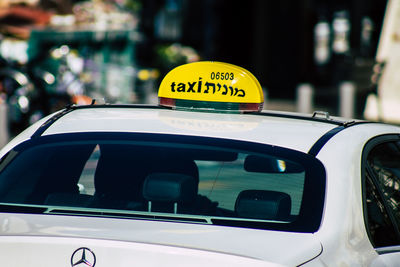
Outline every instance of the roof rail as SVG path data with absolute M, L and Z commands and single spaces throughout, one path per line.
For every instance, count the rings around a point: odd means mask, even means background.
M 329 112 L 323 111 L 314 111 L 313 115 L 312 116 L 313 118 L 317 117 L 319 118 L 323 118 L 327 120 L 330 120 L 330 117 Z

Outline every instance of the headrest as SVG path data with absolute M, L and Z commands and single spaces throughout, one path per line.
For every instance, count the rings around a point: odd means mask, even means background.
M 183 174 L 177 173 L 161 173 L 153 173 L 147 176 L 144 182 L 143 187 L 143 196 L 146 200 L 151 201 L 173 202 L 176 203 L 185 203 L 192 202 L 195 198 L 197 194 L 197 182 L 195 177 Z
M 95 176 L 94 182 L 97 195 L 107 195 L 122 199 L 137 200 L 141 200 L 142 194 L 141 192 L 142 184 L 148 172 L 150 161 L 145 157 L 140 157 L 134 147 L 119 145 L 108 145 L 100 145 L 101 154 L 98 160 L 94 178 Z
M 282 192 L 262 190 L 245 190 L 240 193 L 237 198 L 235 205 L 235 212 L 239 217 L 255 219 L 278 220 L 288 220 L 290 215 L 291 209 L 291 199 L 289 195 Z

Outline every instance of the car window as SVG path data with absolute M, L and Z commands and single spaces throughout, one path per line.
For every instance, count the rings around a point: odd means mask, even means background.
M 88 138 L 91 134 L 86 134 L 84 140 L 79 134 L 66 137 L 47 138 L 43 137 L 26 142 L 13 150 L 13 158 L 0 163 L 0 203 L 27 205 L 34 207 L 48 207 L 47 212 L 60 212 L 62 207 L 66 208 L 64 212 L 80 214 L 84 211 L 96 212 L 100 216 L 106 216 L 105 209 L 110 216 L 124 216 L 146 218 L 170 218 L 167 220 L 178 220 L 267 229 L 278 229 L 290 231 L 314 231 L 318 229 L 321 218 L 324 195 L 325 173 L 322 164 L 316 159 L 303 153 L 273 146 L 237 141 L 195 137 L 182 137 L 163 135 L 124 136 L 125 140 L 108 133 L 100 136 L 108 138 Z
M 368 229 L 375 247 L 391 246 L 400 244 L 399 234 L 400 232 L 400 205 L 399 207 L 400 197 L 400 143 L 396 141 L 391 141 L 378 144 L 371 149 L 367 158 L 366 185 L 366 199 L 368 223 Z

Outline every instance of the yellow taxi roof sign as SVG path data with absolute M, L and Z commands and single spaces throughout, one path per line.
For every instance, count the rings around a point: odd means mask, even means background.
M 184 100 L 229 103 L 248 103 L 262 104 L 264 100 L 262 88 L 256 78 L 248 70 L 231 64 L 219 62 L 207 61 L 200 61 L 179 66 L 172 70 L 165 76 L 160 85 L 158 94 L 159 98 L 176 99 Z

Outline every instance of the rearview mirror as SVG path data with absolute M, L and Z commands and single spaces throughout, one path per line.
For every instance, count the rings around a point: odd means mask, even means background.
M 304 172 L 304 168 L 299 164 L 291 161 L 279 159 L 271 156 L 264 156 L 248 155 L 245 159 L 244 165 L 244 169 L 249 172 L 272 173 L 299 173 Z

